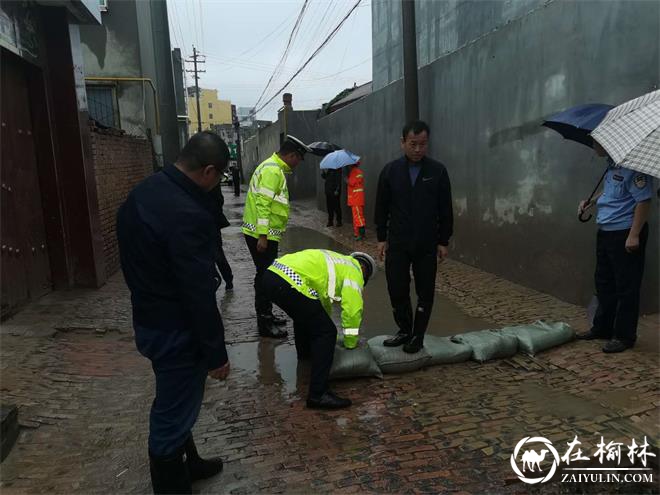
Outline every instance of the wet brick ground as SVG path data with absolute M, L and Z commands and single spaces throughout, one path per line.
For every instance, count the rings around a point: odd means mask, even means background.
M 254 327 L 251 294 L 252 265 L 237 226 L 225 230 L 225 248 L 236 274 L 234 295 L 218 291 L 234 371 L 226 383 L 208 382 L 205 400 L 195 434 L 202 454 L 222 455 L 227 463 L 222 475 L 195 486 L 201 493 L 343 493 L 366 492 L 419 493 L 490 493 L 654 492 L 656 486 L 612 484 L 574 485 L 558 483 L 559 475 L 540 487 L 522 484 L 512 471 L 508 460 L 517 442 L 524 436 L 545 436 L 564 454 L 566 443 L 578 435 L 590 456 L 602 434 L 606 441 L 640 442 L 646 434 L 656 451 L 659 428 L 658 357 L 654 346 L 643 345 L 620 355 L 604 355 L 595 342 L 575 342 L 532 358 L 522 356 L 480 365 L 472 362 L 434 367 L 406 375 L 336 382 L 335 389 L 355 401 L 352 409 L 329 413 L 309 411 L 302 407 L 307 373 L 293 362 L 292 342 L 259 341 Z M 1 493 L 145 493 L 150 490 L 146 450 L 147 418 L 154 382 L 148 362 L 137 354 L 133 344 L 128 294 L 120 274 L 101 289 L 53 293 L 41 299 L 1 326 L 1 400 L 18 405 L 21 430 L 18 442 L 0 468 Z M 439 270 L 437 290 L 460 306 L 465 313 L 500 325 L 529 322 L 541 318 L 567 321 L 584 329 L 584 310 L 451 260 Z M 358 246 L 350 237 L 350 227 L 326 229 L 323 215 L 306 203 L 297 205 L 291 222 L 331 235 L 351 249 Z M 658 316 L 644 318 L 640 327 L 646 341 L 657 339 Z M 239 223 L 241 204 L 228 196 L 228 215 L 234 224 Z M 375 243 L 363 242 L 358 247 L 373 251 Z

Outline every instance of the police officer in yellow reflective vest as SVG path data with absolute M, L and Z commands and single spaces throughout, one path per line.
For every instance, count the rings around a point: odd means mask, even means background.
M 377 268 L 373 258 L 365 253 L 357 252 L 347 256 L 329 250 L 309 249 L 283 256 L 275 260 L 263 277 L 262 284 L 266 295 L 293 319 L 296 348 L 299 359 L 311 358 L 311 376 L 307 407 L 318 409 L 337 409 L 351 406 L 351 400 L 336 396 L 329 388 L 328 379 L 333 360 L 337 330 L 330 316 L 332 302 L 340 302 L 342 311 L 343 343 L 347 349 L 354 349 L 358 343 L 358 334 L 363 312 L 362 290 Z
M 242 232 L 256 268 L 254 283 L 255 291 L 255 307 L 257 316 L 259 335 L 266 337 L 283 338 L 287 336 L 287 332 L 273 327 L 285 325 L 286 321 L 273 315 L 271 302 L 262 292 L 260 281 L 264 273 L 278 255 L 279 242 L 286 229 L 289 216 L 289 198 L 285 174 L 290 174 L 304 159 L 305 152 L 311 151 L 303 142 L 288 134 L 279 150 L 255 169 L 249 184 L 243 219 Z

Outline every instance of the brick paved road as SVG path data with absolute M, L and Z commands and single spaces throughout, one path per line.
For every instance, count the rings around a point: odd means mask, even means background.
M 307 411 L 301 402 L 306 386 L 306 370 L 296 366 L 291 342 L 258 341 L 252 322 L 251 285 L 253 270 L 237 226 L 225 232 L 227 254 L 237 274 L 235 294 L 218 293 L 225 322 L 233 367 L 231 378 L 225 383 L 209 383 L 196 434 L 202 454 L 222 454 L 227 462 L 223 475 L 196 486 L 202 493 L 418 492 L 529 492 L 554 493 L 619 491 L 654 492 L 654 487 L 639 485 L 597 484 L 592 486 L 562 485 L 554 480 L 540 487 L 520 484 L 509 466 L 509 456 L 521 437 L 542 435 L 555 443 L 562 455 L 566 443 L 578 435 L 591 453 L 600 436 L 629 443 L 632 436 L 641 441 L 646 434 L 657 448 L 660 403 L 656 339 L 658 324 L 657 315 L 643 320 L 644 343 L 631 352 L 607 357 L 595 343 L 576 342 L 534 357 L 520 357 L 478 365 L 472 362 L 431 368 L 405 375 L 337 382 L 336 390 L 356 403 L 350 410 L 325 413 Z M 100 290 L 50 294 L 1 326 L 1 387 L 3 400 L 20 406 L 21 433 L 16 446 L 0 468 L 1 493 L 144 493 L 149 491 L 146 449 L 146 424 L 153 385 L 149 364 L 134 351 L 127 291 L 119 274 Z M 437 281 L 439 293 L 457 304 L 467 315 L 487 320 L 498 326 L 543 318 L 568 321 L 583 329 L 584 310 L 453 261 L 444 264 Z M 294 212 L 293 223 L 310 229 L 323 224 L 323 215 L 302 204 Z M 353 249 L 349 226 L 340 229 L 317 229 Z M 230 220 L 238 222 L 242 206 L 230 197 L 227 204 Z M 360 243 L 360 249 L 374 250 L 373 243 Z

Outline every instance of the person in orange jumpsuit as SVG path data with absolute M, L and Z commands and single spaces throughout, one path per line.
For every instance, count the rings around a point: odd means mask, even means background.
M 364 188 L 364 180 L 363 171 L 359 168 L 360 162 L 355 163 L 357 164 L 351 165 L 347 180 L 347 204 L 352 209 L 353 227 L 356 240 L 362 240 L 365 236 L 365 226 L 364 207 L 365 203 Z

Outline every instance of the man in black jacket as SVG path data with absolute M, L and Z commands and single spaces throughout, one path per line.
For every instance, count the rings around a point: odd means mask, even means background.
M 405 156 L 387 164 L 380 173 L 376 201 L 375 221 L 377 228 L 379 256 L 381 260 L 385 257 L 387 283 L 395 321 L 399 329 L 397 335 L 384 341 L 384 345 L 392 347 L 404 345 L 404 352 L 417 353 L 423 346 L 423 341 L 430 317 L 434 298 L 437 261 L 442 262 L 448 255 L 448 243 L 453 231 L 453 216 L 450 180 L 444 165 L 425 156 L 427 151 L 430 130 L 425 122 L 418 121 L 407 124 L 403 129 L 401 143 Z M 410 270 L 411 264 L 418 298 L 414 319 L 410 299 Z
M 228 147 L 215 133 L 201 132 L 193 136 L 183 149 L 176 163 L 149 177 L 135 187 L 119 210 L 117 218 L 117 230 L 122 270 L 131 294 L 136 345 L 140 353 L 150 359 L 156 380 L 156 395 L 151 408 L 148 442 L 152 485 L 155 493 L 191 493 L 191 482 L 217 474 L 223 468 L 221 459 L 203 460 L 198 456 L 191 433 L 201 407 L 206 376 L 222 380 L 229 374 L 229 363 L 225 346 L 223 322 L 216 303 L 217 273 L 214 266 L 218 247 L 217 204 L 209 193 L 219 182 L 229 158 Z
M 335 170 L 330 169 L 328 170 L 322 170 L 322 176 L 325 181 L 324 188 L 328 217 L 328 221 L 327 226 L 331 228 L 334 224 L 334 218 L 336 214 L 337 227 L 342 227 L 342 212 L 340 200 L 341 191 L 342 173 L 341 169 Z

